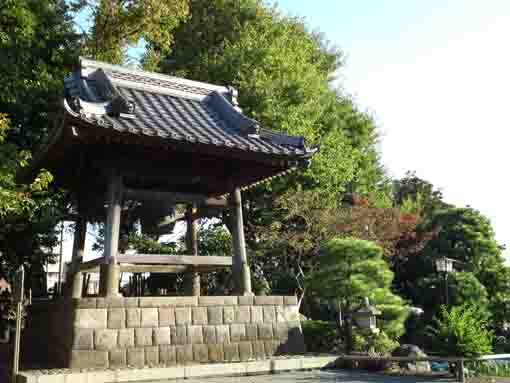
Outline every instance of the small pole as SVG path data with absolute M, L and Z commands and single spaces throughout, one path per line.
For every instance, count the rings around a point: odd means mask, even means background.
M 464 363 L 464 360 L 462 359 L 458 361 L 457 366 L 457 372 L 458 376 L 457 377 L 459 382 L 465 383 Z
M 55 295 L 62 295 L 62 284 L 63 264 L 63 251 L 64 231 L 64 222 L 63 220 L 61 224 L 60 241 L 59 264 L 58 283 L 58 288 L 56 292 L 55 291 Z
M 16 383 L 17 377 L 19 370 L 20 348 L 21 331 L 22 317 L 22 312 L 24 288 L 24 271 L 23 266 L 20 266 L 17 273 L 15 289 L 16 311 L 16 327 L 14 343 L 14 352 L 12 374 L 12 383 Z
M 445 289 L 445 301 L 447 308 L 449 305 L 449 299 L 448 282 L 448 272 L 445 271 L 444 277 Z

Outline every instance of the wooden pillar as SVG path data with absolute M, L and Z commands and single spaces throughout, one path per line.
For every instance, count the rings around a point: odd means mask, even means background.
M 79 269 L 80 265 L 83 261 L 84 254 L 85 248 L 85 243 L 87 226 L 87 222 L 85 218 L 81 216 L 79 216 L 75 224 L 74 240 L 73 244 L 72 259 L 72 268 L 73 272 L 72 275 L 71 294 L 72 298 L 81 298 L 83 289 L 83 273 Z
M 114 297 L 119 296 L 119 279 L 120 269 L 116 260 L 118 250 L 120 227 L 121 212 L 122 192 L 122 177 L 118 174 L 114 174 L 110 176 L 107 191 L 107 212 L 105 228 L 104 256 L 105 264 L 101 265 L 100 287 L 101 295 L 108 297 Z
M 234 254 L 233 261 L 233 275 L 236 282 L 236 287 L 240 295 L 252 295 L 250 270 L 248 265 L 246 251 L 244 232 L 241 193 L 240 188 L 236 187 L 230 194 L 229 202 L 230 208 L 230 213 L 232 221 L 232 234 Z
M 195 218 L 194 217 L 197 211 L 196 207 L 193 205 L 189 205 L 187 208 L 186 213 L 187 231 L 186 235 L 187 249 L 190 255 L 198 256 L 198 226 Z M 193 271 L 191 274 L 191 292 L 193 296 L 200 296 L 200 291 L 201 287 L 200 282 L 200 273 Z

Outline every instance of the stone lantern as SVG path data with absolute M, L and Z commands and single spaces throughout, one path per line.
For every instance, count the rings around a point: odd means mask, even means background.
M 374 307 L 375 306 L 370 305 L 368 297 L 365 297 L 363 305 L 359 309 L 352 313 L 352 317 L 358 327 L 362 330 L 367 331 L 373 333 L 378 333 L 379 329 L 377 328 L 376 317 L 382 313 Z

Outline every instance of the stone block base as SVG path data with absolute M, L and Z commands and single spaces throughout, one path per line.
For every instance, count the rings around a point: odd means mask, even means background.
M 48 367 L 75 368 L 107 368 L 185 365 L 194 363 L 250 361 L 267 359 L 276 355 L 305 353 L 296 297 L 230 297 L 158 297 L 136 298 L 86 298 L 39 303 L 31 307 L 24 341 L 25 349 L 44 348 L 32 355 L 33 361 Z

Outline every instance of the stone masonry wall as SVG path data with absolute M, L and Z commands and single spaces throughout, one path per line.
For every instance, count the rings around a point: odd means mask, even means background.
M 56 361 L 59 367 L 82 368 L 107 368 L 127 366 L 136 367 L 230 361 L 243 361 L 268 358 L 276 354 L 304 353 L 304 342 L 300 324 L 296 297 L 268 296 L 227 296 L 223 297 L 203 296 L 199 297 L 153 297 L 108 299 L 104 298 L 88 298 L 52 303 L 52 309 L 38 311 L 48 314 L 39 314 L 38 320 L 27 328 L 27 345 L 48 343 L 47 351 L 50 359 Z

